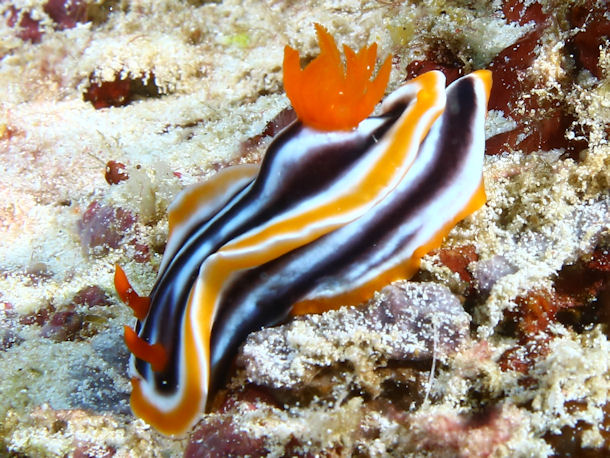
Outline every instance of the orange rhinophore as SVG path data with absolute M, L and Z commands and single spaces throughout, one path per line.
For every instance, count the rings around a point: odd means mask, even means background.
M 320 130 L 347 130 L 355 127 L 370 114 L 385 92 L 391 69 L 391 56 L 387 57 L 374 80 L 370 80 L 375 67 L 377 51 L 376 43 L 362 49 L 357 53 L 347 46 L 343 46 L 345 57 L 345 67 L 342 62 L 339 51 L 333 38 L 322 25 L 315 24 L 321 53 L 303 69 L 301 69 L 298 52 L 289 46 L 285 46 L 284 59 L 284 88 L 298 117 L 305 125 Z
M 136 332 L 129 326 L 124 326 L 124 336 L 125 342 L 128 348 L 134 356 L 150 364 L 154 372 L 159 372 L 163 370 L 167 363 L 167 353 L 162 345 L 158 343 L 151 345 L 138 336 Z
M 134 290 L 130 284 L 124 271 L 117 263 L 115 266 L 115 271 L 114 280 L 115 288 L 121 300 L 133 310 L 134 316 L 140 320 L 144 319 L 148 312 L 150 305 L 150 298 L 143 296 L 139 296 Z

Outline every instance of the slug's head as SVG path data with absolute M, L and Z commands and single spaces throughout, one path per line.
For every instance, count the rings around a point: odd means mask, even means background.
M 381 66 L 376 77 L 371 80 L 376 61 L 377 47 L 375 43 L 362 49 L 357 53 L 344 44 L 345 66 L 342 61 L 334 39 L 322 25 L 315 24 L 321 54 L 301 70 L 298 52 L 289 46 L 284 47 L 284 88 L 298 117 L 305 125 L 320 130 L 348 130 L 355 127 L 370 114 L 383 95 L 389 79 L 391 68 L 391 55 L 387 58 Z
M 150 319 L 149 313 L 151 306 L 149 298 L 140 296 L 134 291 L 121 267 L 116 265 L 114 281 L 116 290 L 120 298 L 131 308 L 138 319 L 138 323 L 135 330 L 125 325 L 125 342 L 131 354 L 130 367 L 132 390 L 130 402 L 133 412 L 161 432 L 167 435 L 185 434 L 197 420 L 206 400 L 207 386 L 207 378 L 196 357 L 197 351 L 193 348 L 190 327 L 184 334 L 184 341 L 173 345 L 167 345 L 167 333 L 163 336 L 152 336 L 143 332 L 143 323 Z M 195 361 L 187 372 L 185 361 Z M 171 323 L 166 323 L 167 329 L 172 330 Z M 155 343 L 149 342 L 157 339 Z

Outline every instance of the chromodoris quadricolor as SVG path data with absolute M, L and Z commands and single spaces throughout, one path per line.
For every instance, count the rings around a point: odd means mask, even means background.
M 164 434 L 179 434 L 189 430 L 205 407 L 208 396 L 221 383 L 238 348 L 250 332 L 279 323 L 291 314 L 318 312 L 343 305 L 361 303 L 387 283 L 412 276 L 424 254 L 437 246 L 457 222 L 485 203 L 482 173 L 484 147 L 484 123 L 491 82 L 491 73 L 482 69 L 459 79 L 446 88 L 443 73 L 431 71 L 403 84 L 382 102 L 378 115 L 368 117 L 383 95 L 390 75 L 390 58 L 381 65 L 375 79 L 371 80 L 376 60 L 375 44 L 357 53 L 344 45 L 345 67 L 332 37 L 316 24 L 321 54 L 302 71 L 297 51 L 286 46 L 284 60 L 284 86 L 299 118 L 272 141 L 260 165 L 244 165 L 226 168 L 203 183 L 184 190 L 169 208 L 170 234 L 158 276 L 149 298 L 139 297 L 131 287 L 119 266 L 114 279 L 120 297 L 132 307 L 138 320 L 134 330 L 126 326 L 125 340 L 132 353 L 130 366 L 133 388 L 131 403 L 133 411 Z

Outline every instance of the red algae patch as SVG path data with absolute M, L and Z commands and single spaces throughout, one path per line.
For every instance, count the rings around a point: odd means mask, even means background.
M 227 418 L 203 423 L 195 428 L 191 435 L 187 446 L 184 453 L 184 458 L 196 458 L 204 456 L 218 458 L 228 456 L 243 456 L 260 457 L 267 456 L 268 452 L 264 447 L 264 440 L 261 438 L 251 438 L 244 432 L 237 429 L 228 416 Z
M 80 0 L 49 0 L 43 4 L 43 11 L 54 24 L 57 29 L 61 30 L 74 28 L 77 24 L 86 22 L 87 18 L 87 2 Z M 41 41 L 44 31 L 42 24 L 42 19 L 39 14 L 29 10 L 17 8 L 11 4 L 8 8 L 7 23 L 8 26 L 16 29 L 16 35 L 23 40 L 33 43 L 38 43 Z
M 108 184 L 117 184 L 128 179 L 129 176 L 125 168 L 125 164 L 117 161 L 110 160 L 106 164 L 105 178 Z
M 610 39 L 610 21 L 607 16 L 607 5 L 602 2 L 597 2 L 593 0 L 588 0 L 583 3 L 574 5 L 570 8 L 569 19 L 571 25 L 580 29 L 573 37 L 570 42 L 575 52 L 575 57 L 579 66 L 588 70 L 595 76 L 600 79 L 604 77 L 600 63 L 600 49 L 604 44 L 604 40 Z
M 77 337 L 83 325 L 82 318 L 74 309 L 71 308 L 54 313 L 47 323 L 45 323 L 41 330 L 41 336 L 47 338 L 60 342 L 62 341 L 73 340 Z
M 533 70 L 534 63 L 540 60 L 540 54 L 545 46 L 550 46 L 546 32 L 552 21 L 549 13 L 545 13 L 539 3 L 533 3 L 526 7 L 524 2 L 516 1 L 504 2 L 503 11 L 507 20 L 516 22 L 521 25 L 534 24 L 534 29 L 496 56 L 490 65 L 494 78 L 494 86 L 491 93 L 489 104 L 489 109 L 501 111 L 517 124 L 516 128 L 489 138 L 486 147 L 486 153 L 492 155 L 511 150 L 519 149 L 526 153 L 535 151 L 562 148 L 573 158 L 577 158 L 580 151 L 586 147 L 586 141 L 567 138 L 567 132 L 576 121 L 575 114 L 562 95 L 555 92 L 559 89 L 564 95 L 570 91 L 575 73 L 572 67 L 572 57 L 568 46 L 564 46 L 560 49 L 564 76 L 556 81 L 562 88 L 545 86 L 544 75 L 536 75 Z M 565 11 L 559 14 L 570 14 Z
M 90 77 L 90 83 L 83 96 L 83 100 L 91 103 L 95 109 L 100 109 L 112 107 L 120 107 L 128 105 L 137 98 L 160 97 L 160 89 L 156 86 L 154 75 L 146 75 L 140 78 L 132 77 L 126 77 L 120 74 L 116 74 L 113 79 L 100 81 L 93 77 Z
M 83 97 L 84 100 L 90 102 L 96 110 L 97 109 L 106 108 L 112 106 L 118 107 L 126 105 L 131 102 L 131 82 L 127 79 L 114 79 L 116 80 L 97 83 L 92 83 L 87 90 Z
M 23 40 L 33 42 L 31 43 L 36 43 L 40 42 L 43 33 L 40 27 L 39 21 L 32 19 L 30 12 L 23 12 L 12 6 L 10 6 L 7 22 L 8 26 L 17 29 L 16 35 Z
M 58 29 L 70 29 L 75 27 L 79 23 L 83 23 L 87 21 L 87 14 L 88 2 L 84 0 L 48 0 L 44 6 L 44 10 L 57 25 Z
M 104 205 L 96 201 L 92 201 L 89 205 L 78 223 L 78 229 L 81 239 L 81 243 L 84 249 L 96 254 L 100 255 L 112 248 L 118 248 L 126 232 L 134 226 L 137 217 L 130 212 L 121 208 L 116 208 Z

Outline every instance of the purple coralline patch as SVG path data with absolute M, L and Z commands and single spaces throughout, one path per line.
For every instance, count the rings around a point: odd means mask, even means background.
M 82 289 L 76 293 L 72 300 L 75 305 L 79 305 L 88 307 L 101 306 L 106 306 L 111 304 L 111 301 L 102 288 L 97 285 L 91 285 L 93 286 L 88 286 Z
M 44 324 L 40 332 L 41 336 L 47 338 L 51 339 L 57 342 L 76 340 L 83 327 L 83 321 L 82 316 L 72 307 L 67 308 L 67 309 L 55 312 L 49 321 Z
M 110 446 L 103 445 L 86 442 L 80 441 L 76 442 L 73 454 L 73 458 L 110 458 L 114 456 L 116 452 L 114 448 Z
M 7 24 L 9 27 L 17 29 L 16 35 L 24 41 L 29 41 L 32 43 L 39 43 L 43 34 L 39 21 L 33 19 L 30 12 L 26 12 L 16 9 L 13 5 L 8 9 Z
M 184 454 L 184 458 L 196 458 L 200 457 L 217 458 L 229 456 L 245 456 L 256 457 L 267 456 L 268 452 L 264 447 L 264 442 L 262 438 L 252 438 L 244 431 L 240 431 L 229 418 L 217 418 L 210 421 L 204 421 L 197 426 L 191 436 Z
M 21 343 L 24 339 L 19 336 L 15 330 L 11 328 L 7 329 L 3 327 L 0 327 L 0 351 L 5 351 L 17 344 Z
M 7 302 L 0 301 L 0 351 L 6 351 L 14 345 L 21 343 L 24 340 L 19 335 L 15 328 L 16 314 L 13 310 L 13 305 Z
M 290 106 L 280 112 L 271 120 L 267 123 L 264 129 L 261 133 L 246 140 L 240 145 L 241 153 L 244 155 L 259 147 L 265 138 L 271 138 L 275 136 L 287 126 L 296 120 L 296 114 Z
M 87 22 L 87 2 L 82 0 L 50 0 L 44 5 L 44 10 L 57 25 L 57 28 L 62 29 L 67 29 L 74 28 L 79 23 Z
M 472 269 L 472 274 L 476 282 L 477 288 L 482 294 L 488 294 L 499 279 L 514 273 L 518 270 L 512 265 L 508 261 L 504 256 L 496 255 L 489 259 L 482 260 L 473 265 Z
M 499 446 L 507 442 L 515 433 L 521 420 L 519 414 L 515 409 L 490 407 L 476 414 L 458 415 L 453 413 L 409 414 L 402 412 L 396 412 L 393 419 L 406 428 L 402 435 L 402 442 L 406 445 L 405 449 L 401 450 L 404 454 L 417 452 L 426 456 L 451 457 L 486 457 L 493 456 Z
M 442 360 L 457 351 L 469 334 L 470 317 L 463 309 L 458 299 L 444 286 L 432 283 L 397 282 L 385 288 L 365 306 L 344 308 L 319 315 L 306 316 L 279 327 L 264 329 L 249 336 L 238 358 L 238 365 L 244 367 L 249 380 L 254 383 L 275 388 L 289 389 L 302 386 L 312 380 L 321 369 L 341 366 L 347 364 L 356 368 L 369 367 L 384 367 L 389 361 L 408 362 L 430 361 L 434 358 Z
M 59 30 L 70 29 L 76 27 L 77 23 L 83 23 L 87 21 L 87 13 L 88 5 L 86 1 L 82 0 L 49 0 L 43 7 L 44 11 L 51 19 L 55 24 L 54 28 Z M 16 35 L 23 40 L 33 43 L 39 43 L 44 33 L 44 29 L 41 25 L 41 21 L 33 19 L 31 11 L 18 9 L 11 5 L 8 10 L 7 19 L 7 26 L 18 29 Z
M 36 312 L 23 315 L 19 316 L 18 320 L 19 324 L 27 326 L 32 325 L 38 325 L 42 326 L 46 323 L 54 310 L 54 308 L 50 305 L 46 305 L 40 307 Z
M 83 248 L 90 253 L 97 255 L 105 255 L 109 249 L 115 249 L 119 247 L 126 232 L 135 224 L 137 219 L 135 215 L 125 209 L 104 205 L 96 201 L 90 204 L 77 224 L 78 230 Z

